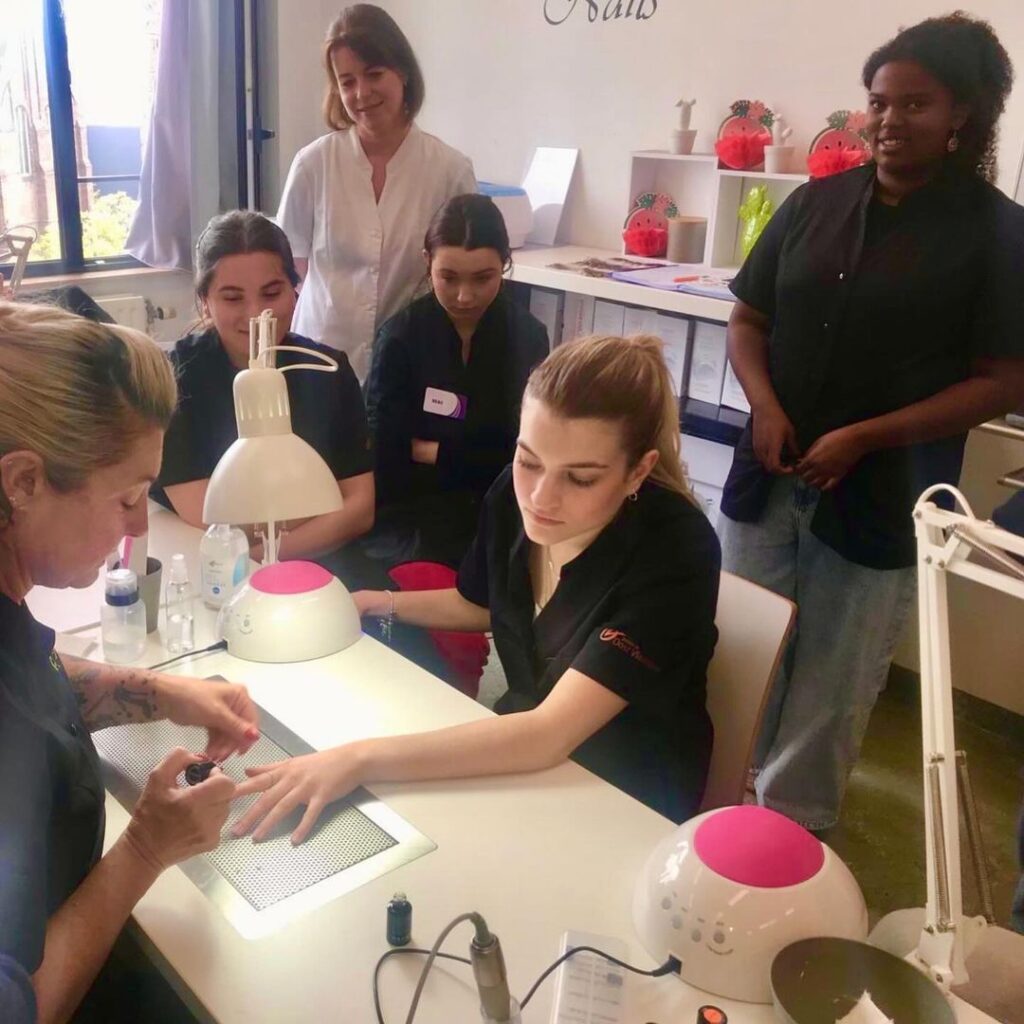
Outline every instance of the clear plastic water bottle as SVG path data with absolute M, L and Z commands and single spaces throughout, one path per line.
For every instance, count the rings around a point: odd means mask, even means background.
M 165 645 L 170 654 L 186 653 L 194 649 L 194 620 L 193 593 L 184 554 L 172 555 L 166 591 L 166 628 Z
M 140 598 L 136 573 L 128 569 L 112 569 L 105 574 L 105 602 L 101 609 L 101 632 L 104 656 L 109 663 L 129 663 L 139 659 L 146 646 L 146 609 Z
M 247 578 L 249 570 L 249 544 L 245 533 L 236 527 L 225 524 L 214 524 L 208 529 L 200 543 L 201 583 L 202 598 L 207 607 L 216 609 L 222 607 L 232 595 L 236 588 Z

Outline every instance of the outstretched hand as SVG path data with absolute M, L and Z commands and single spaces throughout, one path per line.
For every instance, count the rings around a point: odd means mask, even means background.
M 306 808 L 300 822 L 291 835 L 292 845 L 297 845 L 307 838 L 326 806 L 343 797 L 361 783 L 352 746 L 346 745 L 287 760 L 245 769 L 249 778 L 237 787 L 236 796 L 245 796 L 256 793 L 262 794 L 232 828 L 232 834 L 237 837 L 252 832 L 253 841 L 260 841 L 270 836 L 278 825 L 303 804 Z

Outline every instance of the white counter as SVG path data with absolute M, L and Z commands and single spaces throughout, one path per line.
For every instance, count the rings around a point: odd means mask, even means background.
M 593 296 L 598 298 L 726 323 L 734 306 L 733 302 L 680 292 L 668 291 L 597 277 L 590 277 L 576 272 L 550 268 L 551 263 L 570 263 L 591 257 L 604 258 L 621 257 L 622 253 L 581 246 L 543 247 L 538 246 L 514 250 L 511 279 L 529 285 Z M 630 256 L 641 263 L 643 258 Z

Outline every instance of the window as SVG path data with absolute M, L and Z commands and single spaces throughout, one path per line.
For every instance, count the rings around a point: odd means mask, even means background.
M 8 97 L 15 117 L 0 119 L 0 224 L 8 229 L 28 226 L 38 234 L 30 254 L 30 272 L 48 273 L 135 264 L 123 249 L 138 198 L 139 177 L 155 82 L 162 0 L 105 0 L 100 7 L 90 0 L 21 0 L 5 9 L 3 34 L 0 40 L 0 95 Z

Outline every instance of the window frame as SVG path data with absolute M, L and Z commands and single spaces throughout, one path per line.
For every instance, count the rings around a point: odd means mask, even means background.
M 24 277 L 65 276 L 100 271 L 146 268 L 145 264 L 128 254 L 110 257 L 86 258 L 83 251 L 82 218 L 79 191 L 84 184 L 112 181 L 139 181 L 142 175 L 79 175 L 75 132 L 67 34 L 62 0 L 42 0 L 44 54 L 54 168 L 57 223 L 62 253 L 59 259 L 31 261 L 25 266 Z M 240 87 L 236 89 L 240 206 L 246 203 L 249 155 L 247 144 L 254 137 L 256 142 L 254 158 L 255 185 L 258 190 L 259 144 L 274 133 L 259 128 L 250 135 L 247 118 L 259 117 L 255 81 L 246 82 L 243 47 L 246 35 L 255 61 L 256 34 L 255 23 L 256 0 L 230 0 L 238 27 L 235 34 L 235 75 Z M 9 277 L 14 267 L 7 264 L 0 266 L 0 276 Z M 246 84 L 253 109 L 246 110 Z
M 67 35 L 62 0 L 43 0 L 43 36 L 54 167 L 57 221 L 62 255 L 59 259 L 29 262 L 25 269 L 25 278 L 31 277 L 85 273 L 91 270 L 111 270 L 143 267 L 142 262 L 127 254 L 113 257 L 85 258 L 83 250 L 81 208 L 79 200 L 79 187 L 96 181 L 113 180 L 112 176 L 94 175 L 79 176 L 77 148 L 75 142 L 74 121 Z M 116 176 L 116 180 L 139 180 L 140 175 Z

